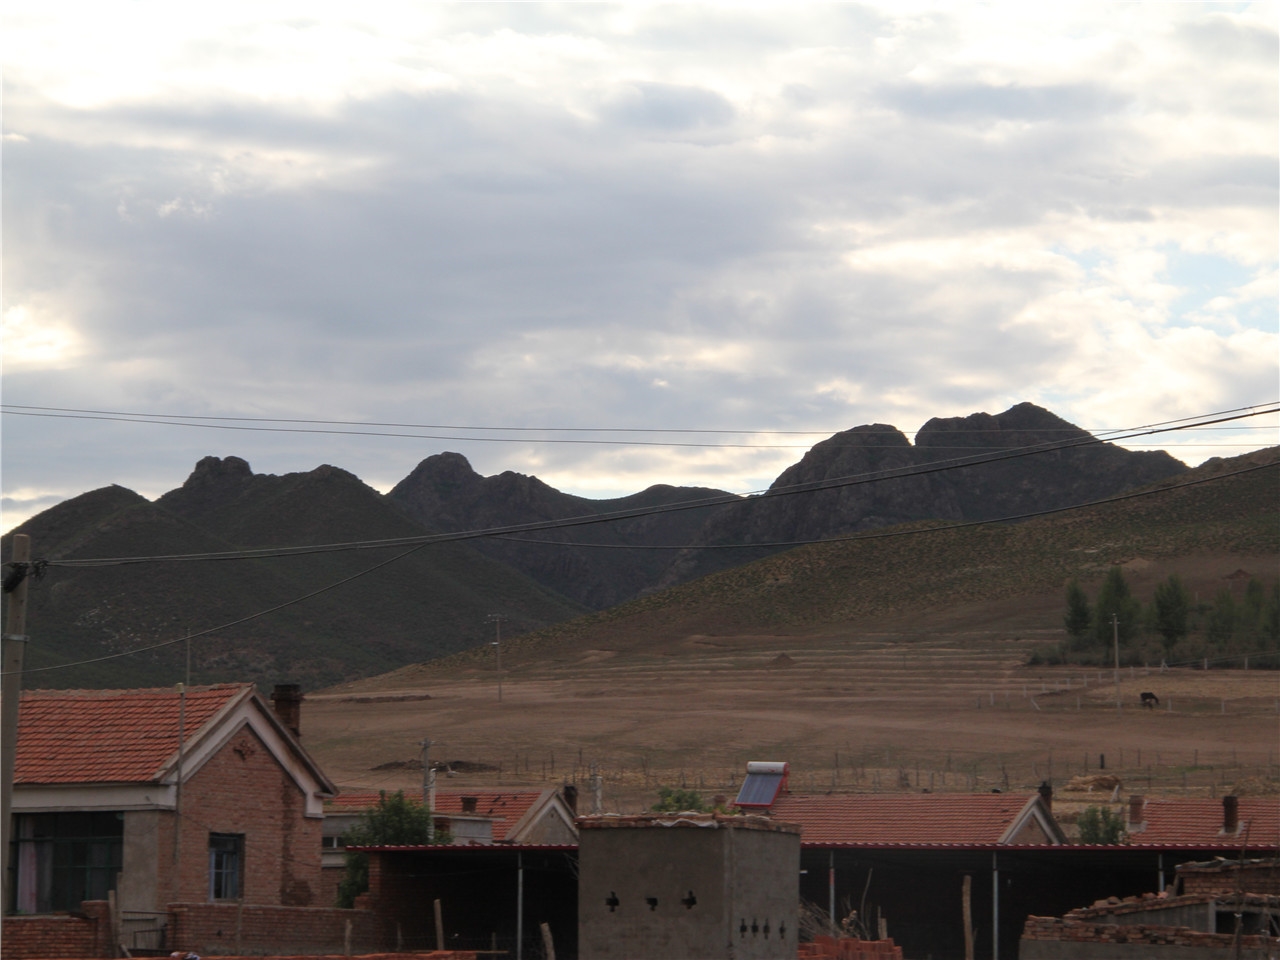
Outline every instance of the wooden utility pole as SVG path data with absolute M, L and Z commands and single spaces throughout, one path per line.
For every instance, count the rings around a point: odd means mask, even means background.
M 428 815 L 428 843 L 435 843 L 434 814 L 434 808 L 436 797 L 436 777 L 430 761 L 429 752 L 432 743 L 431 739 L 425 739 L 420 742 L 422 750 L 423 784 L 423 803 Z
M 1118 628 L 1118 615 L 1113 613 L 1113 639 L 1114 661 L 1114 683 L 1116 698 L 1116 709 L 1121 711 L 1121 698 L 1119 674 Z
M 0 852 L 7 863 L 12 832 L 11 806 L 14 782 L 20 695 L 26 641 L 25 628 L 30 566 L 30 537 L 16 533 L 12 539 L 12 570 L 4 577 L 7 582 L 12 575 L 20 578 L 8 593 L 8 608 L 0 651 L 0 668 L 4 672 L 0 689 Z M 9 873 L 7 869 L 0 872 L 0 910 L 7 909 L 9 902 Z
M 492 643 L 495 649 L 497 673 L 497 698 L 500 703 L 503 699 L 502 692 L 502 673 L 501 650 L 501 623 L 506 619 L 499 614 L 492 614 L 486 618 L 495 624 L 495 639 Z
M 974 960 L 974 939 L 971 908 L 971 895 L 972 877 L 966 874 L 963 879 L 962 900 L 965 948 L 965 960 Z

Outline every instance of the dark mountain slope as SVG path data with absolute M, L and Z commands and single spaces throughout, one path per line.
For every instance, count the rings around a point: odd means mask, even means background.
M 1270 448 L 1227 460 L 1212 459 L 1188 474 L 1147 486 L 1151 494 L 1012 524 L 955 527 L 918 524 L 897 528 L 902 535 L 804 546 L 663 591 L 521 638 L 508 653 L 513 670 L 528 664 L 568 663 L 588 651 L 634 651 L 646 657 L 692 638 L 768 633 L 795 636 L 799 650 L 809 630 L 865 629 L 867 624 L 901 623 L 1014 598 L 1053 598 L 1046 627 L 1060 628 L 1062 589 L 1072 576 L 1096 587 L 1112 565 L 1130 564 L 1135 571 L 1212 556 L 1216 578 L 1233 569 L 1233 562 L 1249 563 L 1251 571 L 1272 579 L 1280 542 L 1280 448 Z M 385 678 L 384 687 L 421 679 L 425 671 L 468 669 L 478 657 L 474 651 Z M 1210 482 L 1181 485 L 1200 478 Z
M 508 617 L 513 634 L 571 617 L 581 609 L 462 544 L 437 544 L 422 548 L 364 577 L 297 604 L 192 642 L 193 680 L 253 679 L 268 682 L 289 679 L 313 686 L 387 669 L 424 656 L 436 656 L 481 642 L 489 633 L 484 617 L 493 612 Z M 351 474 L 332 467 L 281 477 L 254 475 L 243 460 L 205 458 L 182 487 L 152 503 L 118 486 L 92 492 L 42 513 L 16 530 L 32 536 L 35 556 L 54 560 L 203 553 L 275 545 L 302 545 L 414 536 L 429 532 Z M 271 559 L 153 563 L 93 568 L 54 568 L 31 590 L 29 663 L 33 666 L 92 658 L 152 644 L 257 613 L 332 584 L 406 551 L 405 546 Z M 182 677 L 182 650 L 172 647 L 96 665 L 31 675 L 29 685 L 173 683 Z
M 1087 440 L 1091 435 L 1035 405 L 1024 402 L 1001 414 L 930 420 L 918 433 L 914 447 L 897 428 L 881 424 L 853 428 L 819 443 L 775 481 L 770 491 L 845 477 L 866 477 L 871 482 L 791 496 L 753 498 L 719 509 L 707 522 L 690 548 L 674 560 L 661 582 L 670 585 L 771 554 L 784 547 L 726 550 L 700 549 L 721 544 L 773 543 L 827 538 L 917 520 L 992 519 L 1083 503 L 1186 471 L 1186 466 L 1164 452 L 1142 453 L 1096 443 L 909 477 L 893 476 L 894 472 L 1009 451 L 1028 450 L 1073 439 Z
M 622 548 L 655 544 L 677 544 L 687 542 L 710 514 L 710 507 L 516 537 L 472 541 L 477 549 L 585 606 L 598 609 L 610 606 L 653 587 L 670 558 L 662 551 Z M 522 523 L 604 515 L 611 512 L 728 495 L 722 491 L 659 485 L 627 497 L 609 500 L 591 500 L 562 493 L 538 479 L 509 471 L 489 478 L 478 475 L 460 453 L 444 453 L 424 459 L 387 497 L 426 526 L 445 531 L 473 530 Z

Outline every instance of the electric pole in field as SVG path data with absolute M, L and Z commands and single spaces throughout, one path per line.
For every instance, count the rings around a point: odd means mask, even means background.
M 1119 672 L 1118 631 L 1118 615 L 1113 613 L 1113 640 L 1114 662 L 1114 682 L 1116 697 L 1116 709 L 1121 711 L 1121 698 Z
M 4 578 L 3 590 L 8 595 L 8 606 L 3 635 L 0 641 L 0 668 L 3 674 L 0 690 L 0 851 L 7 863 L 12 832 L 11 813 L 23 664 L 27 638 L 25 632 L 27 598 L 31 571 L 30 554 L 30 539 L 28 535 L 15 534 L 12 539 L 12 557 Z M 9 903 L 10 873 L 5 869 L 0 872 L 0 911 L 6 910 Z
M 490 644 L 495 648 L 497 675 L 497 685 L 498 701 L 501 702 L 503 698 L 502 693 L 502 674 L 501 651 L 501 623 L 507 619 L 499 614 L 492 614 L 487 617 L 487 621 L 495 623 L 496 639 Z
M 435 773 L 429 758 L 430 739 L 423 739 L 420 743 L 422 750 L 423 784 L 423 803 L 428 813 L 428 843 L 434 843 L 435 839 L 434 822 L 435 784 L 436 780 Z

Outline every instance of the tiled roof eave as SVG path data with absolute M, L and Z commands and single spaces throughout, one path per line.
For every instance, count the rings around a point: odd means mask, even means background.
M 575 852 L 579 849 L 577 844 L 526 844 L 510 842 L 496 843 L 489 844 L 444 844 L 422 845 L 349 846 L 347 851 L 368 852 L 409 852 L 413 853 L 486 852 Z

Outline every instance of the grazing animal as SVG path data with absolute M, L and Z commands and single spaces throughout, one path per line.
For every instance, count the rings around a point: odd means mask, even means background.
M 1159 704 L 1159 698 L 1152 692 L 1142 692 L 1140 695 L 1141 702 L 1144 707 L 1151 708 Z

